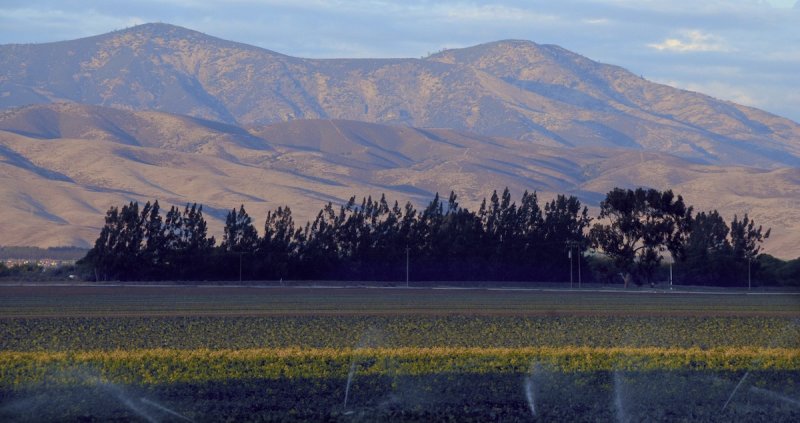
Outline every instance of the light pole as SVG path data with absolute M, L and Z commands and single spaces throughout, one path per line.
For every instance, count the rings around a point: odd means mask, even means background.
M 243 254 L 241 251 L 239 254 L 239 279 L 240 285 L 242 282 L 242 258 Z
M 748 257 L 748 291 L 752 290 L 751 289 L 751 258 Z

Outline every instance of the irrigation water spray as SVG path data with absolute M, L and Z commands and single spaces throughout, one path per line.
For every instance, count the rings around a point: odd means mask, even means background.
M 800 408 L 800 400 L 795 399 L 767 389 L 759 388 L 754 386 L 750 388 L 750 391 L 756 393 L 766 396 L 770 398 L 784 402 L 795 406 Z
M 614 408 L 618 423 L 626 423 L 630 421 L 630 418 L 627 414 L 624 407 L 623 398 L 623 385 L 622 378 L 619 373 L 619 371 L 614 371 L 613 375 L 614 395 Z
M 529 372 L 524 381 L 524 391 L 528 406 L 532 416 L 535 417 L 537 415 L 535 403 L 535 383 L 534 378 L 538 372 L 538 364 L 534 362 L 531 365 Z
M 345 388 L 345 395 L 343 403 L 343 408 L 346 409 L 349 398 L 349 393 L 356 370 L 357 361 L 356 356 L 356 351 L 369 347 L 373 347 L 380 343 L 384 333 L 378 328 L 372 327 L 365 332 L 358 343 L 352 357 Z M 346 411 L 345 412 L 345 414 L 351 414 Z
M 346 411 L 349 396 L 349 392 L 353 377 L 354 377 L 356 366 L 356 356 L 353 354 L 346 384 L 345 395 L 343 405 L 343 407 Z
M 140 417 L 151 423 L 156 423 L 159 421 L 134 402 L 126 392 L 120 387 L 112 383 L 105 381 L 96 380 L 96 386 L 100 387 L 110 393 L 120 401 L 127 408 Z
M 749 371 L 743 375 L 739 382 L 731 393 L 724 405 L 722 409 L 722 411 L 724 411 L 738 390 L 749 374 Z
M 193 420 L 169 408 L 149 399 L 143 397 L 139 399 L 143 403 L 151 406 L 157 409 L 180 419 L 186 421 L 194 423 Z

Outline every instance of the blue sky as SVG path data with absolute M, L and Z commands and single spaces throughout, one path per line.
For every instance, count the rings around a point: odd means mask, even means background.
M 320 58 L 343 57 L 419 57 L 447 48 L 463 47 L 503 39 L 525 39 L 544 44 L 556 44 L 598 61 L 619 65 L 650 80 L 708 94 L 715 97 L 760 108 L 800 122 L 800 0 L 656 0 L 464 1 L 298 0 L 136 0 L 132 1 L 4 0 L 0 6 L 0 43 L 37 43 L 85 37 L 148 22 L 164 22 L 188 27 L 211 35 L 258 46 L 294 56 Z

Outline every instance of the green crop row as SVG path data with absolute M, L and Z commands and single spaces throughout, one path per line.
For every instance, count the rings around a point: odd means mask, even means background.
M 184 349 L 321 348 L 392 347 L 462 347 L 507 348 L 583 346 L 608 348 L 621 347 L 697 348 L 736 347 L 800 348 L 800 326 L 796 319 L 776 317 L 565 316 L 494 316 L 472 315 L 432 316 L 370 316 L 336 315 L 332 316 L 240 316 L 84 317 L 0 319 L 0 351 L 65 351 L 150 349 L 159 348 Z
M 131 384 L 166 384 L 184 382 L 227 381 L 252 379 L 303 378 L 345 378 L 351 369 L 361 375 L 421 375 L 439 373 L 527 373 L 533 366 L 563 372 L 677 370 L 800 370 L 800 349 L 718 348 L 709 350 L 668 348 L 640 348 L 542 347 L 537 348 L 417 348 L 315 349 L 179 350 L 169 349 L 67 352 L 0 352 L 0 388 L 7 389 L 35 385 L 80 385 L 107 382 Z

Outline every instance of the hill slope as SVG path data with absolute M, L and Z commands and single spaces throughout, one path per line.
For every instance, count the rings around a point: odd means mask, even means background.
M 456 191 L 462 204 L 473 209 L 493 190 L 508 186 L 517 199 L 525 189 L 538 191 L 544 200 L 556 193 L 574 194 L 594 206 L 611 187 L 646 185 L 661 189 L 672 188 L 701 210 L 717 208 L 727 217 L 748 212 L 759 221 L 775 228 L 767 249 L 783 258 L 800 256 L 800 170 L 793 168 L 762 169 L 698 164 L 669 154 L 622 149 L 546 147 L 526 141 L 478 135 L 445 129 L 424 129 L 339 120 L 298 120 L 247 129 L 161 112 L 138 112 L 74 104 L 50 104 L 11 109 L 0 114 L 0 216 L 4 244 L 89 246 L 98 235 L 103 213 L 112 205 L 157 199 L 165 206 L 195 201 L 204 204 L 213 234 L 220 234 L 227 210 L 243 203 L 260 229 L 267 210 L 289 204 L 301 223 L 311 218 L 327 201 L 344 202 L 352 195 L 386 195 L 390 199 L 426 204 L 435 192 Z

